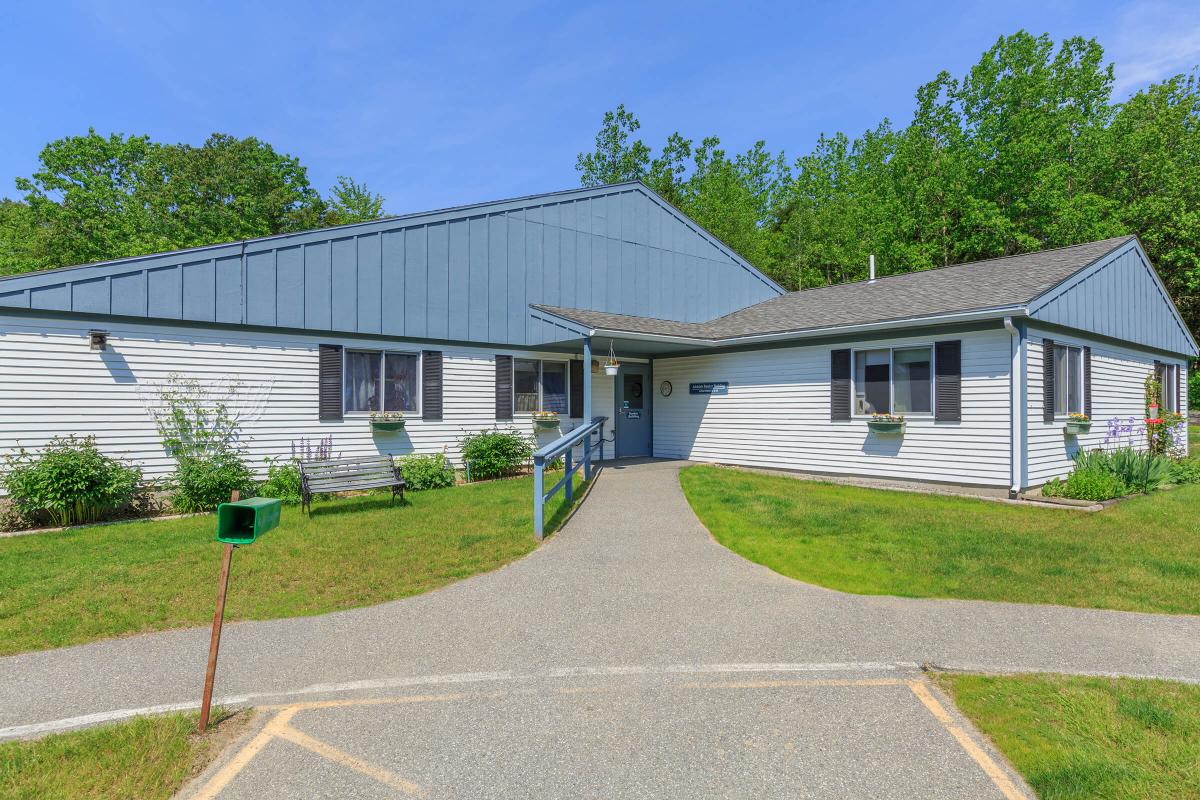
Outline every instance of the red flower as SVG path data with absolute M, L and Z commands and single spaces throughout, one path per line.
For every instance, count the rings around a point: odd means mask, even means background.
M 1149 425 L 1163 424 L 1163 419 L 1159 418 L 1148 418 L 1144 421 Z

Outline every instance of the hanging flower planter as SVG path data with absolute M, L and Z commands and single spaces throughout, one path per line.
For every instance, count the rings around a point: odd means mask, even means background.
M 620 366 L 615 357 L 615 353 L 613 347 L 611 339 L 610 341 L 610 352 L 609 357 L 604 364 L 604 369 L 607 376 L 614 377 L 618 375 L 619 367 Z
M 1091 425 L 1091 421 L 1085 414 L 1070 414 L 1064 428 L 1064 436 L 1074 436 L 1089 433 Z
M 551 430 L 559 427 L 559 418 L 557 412 L 534 412 L 533 417 L 533 424 L 535 429 L 540 430 Z
M 875 414 L 867 423 L 869 430 L 881 435 L 891 435 L 902 436 L 905 432 L 906 426 L 906 422 L 903 416 L 887 414 Z
M 405 420 L 401 412 L 372 412 L 370 416 L 370 425 L 373 431 L 386 432 L 393 432 L 401 430 L 405 428 Z

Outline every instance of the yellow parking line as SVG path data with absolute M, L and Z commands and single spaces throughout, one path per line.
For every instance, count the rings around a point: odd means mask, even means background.
M 299 709 L 295 708 L 285 708 L 269 721 L 258 734 L 205 784 L 203 788 L 194 796 L 192 800 L 213 800 L 259 753 L 277 734 L 281 726 L 285 726 Z
M 966 732 L 961 726 L 957 725 L 946 710 L 930 692 L 923 682 L 912 680 L 907 683 L 913 693 L 930 712 L 935 719 L 957 740 L 960 745 L 985 772 L 1007 800 L 1028 800 L 1027 796 L 1015 786 L 1004 772 L 996 763 Z
M 277 735 L 281 738 L 305 748 L 335 763 L 345 766 L 370 777 L 381 783 L 411 796 L 424 796 L 424 792 L 417 784 L 404 779 L 389 771 L 372 765 L 367 762 L 304 733 L 286 724 Z
M 462 693 L 436 695 L 414 695 L 379 698 L 364 698 L 344 700 L 315 701 L 273 706 L 261 706 L 262 709 L 284 709 L 307 710 L 372 705 L 436 702 L 449 701 L 462 699 L 467 696 Z

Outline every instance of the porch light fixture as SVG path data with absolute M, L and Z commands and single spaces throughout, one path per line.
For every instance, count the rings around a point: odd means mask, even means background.
M 89 339 L 90 349 L 94 351 L 104 351 L 108 349 L 108 332 L 101 330 L 93 330 L 89 331 Z

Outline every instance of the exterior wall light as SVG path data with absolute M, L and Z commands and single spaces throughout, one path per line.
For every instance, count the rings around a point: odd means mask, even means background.
M 90 349 L 94 351 L 104 351 L 108 349 L 108 332 L 101 330 L 90 330 L 89 337 Z

